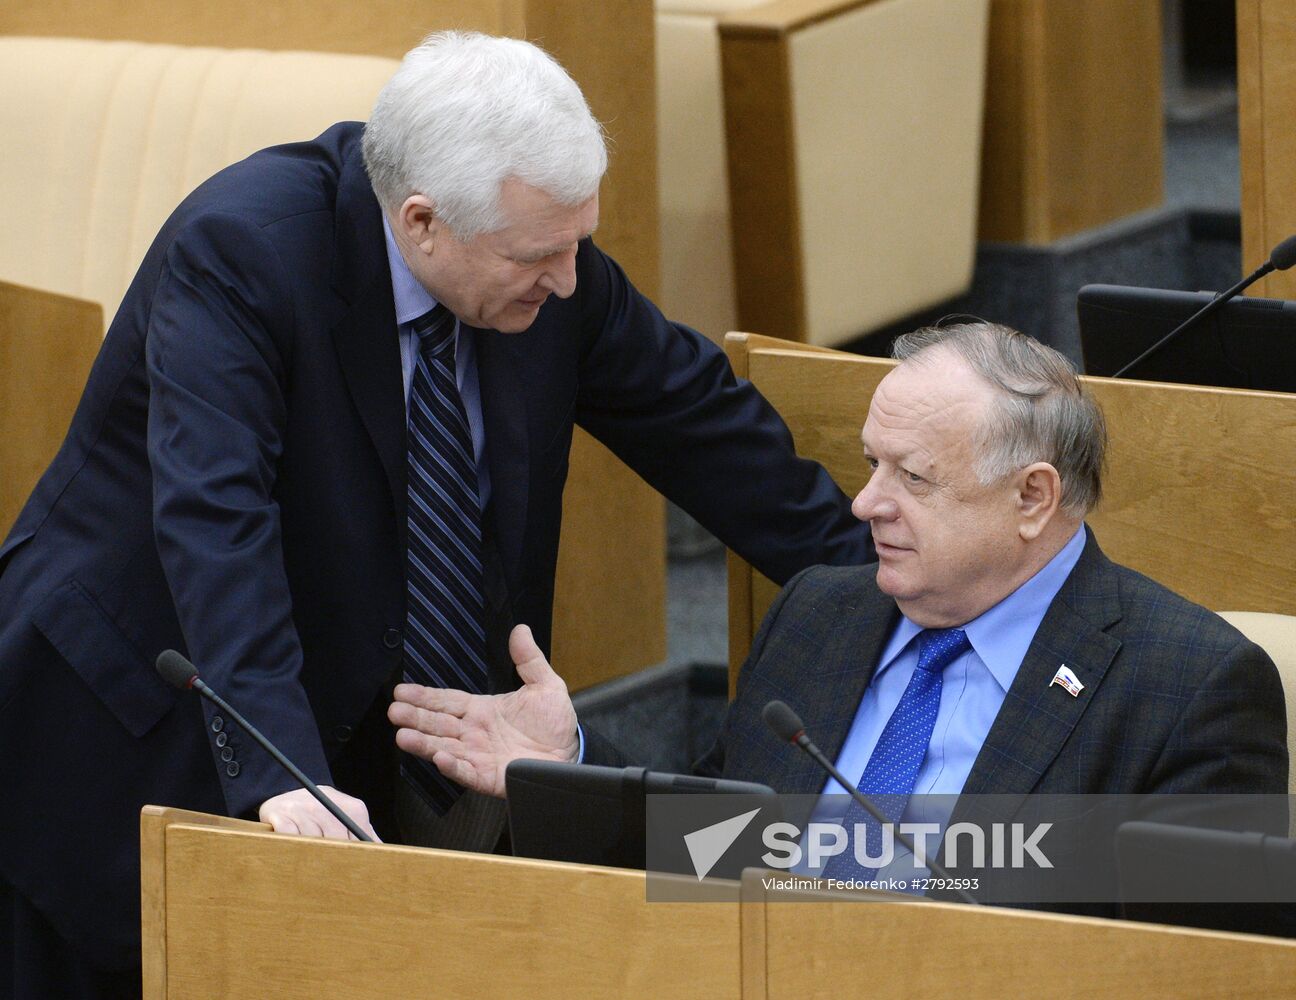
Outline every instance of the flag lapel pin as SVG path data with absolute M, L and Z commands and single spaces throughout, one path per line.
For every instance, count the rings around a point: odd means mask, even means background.
M 1060 665 L 1049 686 L 1059 685 L 1073 697 L 1077 697 L 1084 687 L 1073 671 L 1064 664 Z

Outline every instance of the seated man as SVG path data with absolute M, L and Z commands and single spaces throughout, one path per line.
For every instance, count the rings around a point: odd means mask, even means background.
M 761 709 L 774 698 L 794 705 L 825 754 L 866 793 L 1003 793 L 1286 793 L 1288 772 L 1283 691 L 1268 655 L 1219 617 L 1106 558 L 1082 520 L 1099 500 L 1106 434 L 1102 414 L 1062 355 L 1013 330 L 977 323 L 908 333 L 894 347 L 901 364 L 881 380 L 861 435 L 872 478 L 854 501 L 854 514 L 870 524 L 879 557 L 878 566 L 809 568 L 790 580 L 763 622 L 716 745 L 698 766 L 703 773 L 768 784 L 782 794 L 840 791 L 807 756 L 782 748 L 761 721 Z M 510 639 L 523 688 L 493 698 L 401 685 L 389 713 L 400 747 L 433 761 L 444 774 L 470 787 L 502 795 L 504 766 L 517 756 L 577 760 L 582 742 L 567 693 L 521 625 Z M 593 761 L 601 747 L 591 741 L 584 758 Z

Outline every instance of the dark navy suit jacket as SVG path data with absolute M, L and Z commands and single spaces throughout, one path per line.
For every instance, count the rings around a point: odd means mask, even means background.
M 1108 561 L 1090 532 L 1080 559 L 1049 607 L 973 765 L 948 823 L 1004 821 L 1027 795 L 1245 794 L 1285 796 L 1289 784 L 1285 703 L 1281 681 L 1270 657 L 1223 619 L 1136 572 Z M 716 745 L 698 765 L 699 773 L 767 784 L 779 793 L 818 796 L 826 776 L 811 757 L 775 737 L 762 721 L 761 711 L 770 700 L 782 700 L 797 711 L 811 737 L 830 760 L 838 757 L 886 642 L 900 616 L 895 600 L 878 589 L 874 567 L 814 567 L 796 576 L 779 594 L 756 638 Z M 1076 698 L 1050 682 L 1061 664 L 1068 665 L 1086 686 Z M 1113 916 L 1112 906 L 1068 903 L 1054 908 Z M 1278 799 L 1278 812 L 1265 818 L 1271 831 L 1286 832 L 1286 810 Z M 983 876 L 980 898 L 994 900 L 996 891 Z
M 164 686 L 151 663 L 165 647 L 185 651 L 207 679 L 317 781 L 328 782 L 333 759 L 399 664 L 404 620 L 405 412 L 393 301 L 380 214 L 360 160 L 360 124 L 337 125 L 314 141 L 263 151 L 213 177 L 180 205 L 151 247 L 106 337 L 66 440 L 0 552 L 0 873 L 100 965 L 138 962 L 137 816 L 145 801 L 244 815 L 293 784 L 251 741 L 195 699 Z M 795 459 L 786 427 L 750 385 L 735 380 L 722 353 L 698 334 L 667 321 L 588 239 L 578 248 L 576 293 L 545 304 L 532 328 L 519 336 L 474 329 L 492 496 L 487 516 L 512 622 L 528 622 L 547 651 L 563 489 L 573 424 L 580 424 L 767 575 L 781 581 L 813 562 L 851 563 L 872 557 L 867 531 L 851 517 L 846 499 L 819 466 Z M 491 678 L 496 689 L 516 684 L 507 664 Z

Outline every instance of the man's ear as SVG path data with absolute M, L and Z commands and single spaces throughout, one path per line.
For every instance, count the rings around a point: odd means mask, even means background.
M 415 194 L 408 197 L 397 211 L 395 222 L 407 242 L 430 255 L 444 224 L 437 217 L 432 201 L 424 195 Z
M 1016 496 L 1019 531 L 1020 537 L 1025 541 L 1032 541 L 1040 536 L 1058 511 L 1061 503 L 1061 483 L 1059 474 L 1051 464 L 1039 461 L 1020 471 L 1016 478 Z

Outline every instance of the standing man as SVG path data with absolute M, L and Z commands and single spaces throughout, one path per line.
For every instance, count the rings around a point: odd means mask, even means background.
M 518 684 L 505 644 L 512 624 L 526 621 L 547 650 L 564 480 L 572 428 L 578 422 L 769 577 L 782 581 L 810 563 L 857 563 L 873 556 L 867 531 L 851 519 L 845 498 L 819 466 L 795 459 L 786 426 L 704 337 L 667 321 L 593 243 L 605 141 L 574 82 L 547 55 L 525 42 L 444 33 L 413 50 L 381 95 L 369 125 L 338 124 L 313 141 L 264 151 L 216 175 L 182 203 L 155 240 L 110 329 L 65 443 L 0 551 L 0 926 L 17 944 L 0 962 L 19 995 L 128 996 L 138 988 L 138 808 L 147 801 L 268 820 L 277 830 L 339 836 L 343 829 L 226 718 L 161 683 L 151 664 L 165 647 L 184 650 L 210 681 L 360 822 L 385 837 L 488 849 L 499 831 L 499 815 L 415 758 L 399 758 L 385 713 L 396 681 L 497 692 Z

